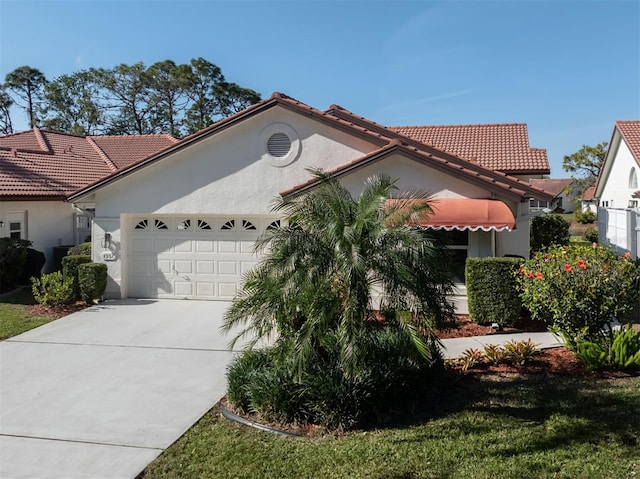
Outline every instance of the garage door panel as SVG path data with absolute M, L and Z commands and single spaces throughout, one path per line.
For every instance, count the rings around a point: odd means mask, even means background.
M 148 274 L 152 272 L 155 262 L 151 259 L 139 258 L 135 258 L 131 263 L 131 271 L 133 275 L 144 274 Z
M 218 296 L 222 299 L 227 299 L 232 298 L 236 294 L 237 288 L 236 283 L 230 283 L 218 282 Z
M 196 284 L 196 294 L 198 297 L 215 298 L 215 282 L 198 281 Z
M 132 253 L 148 253 L 152 251 L 152 243 L 151 239 L 134 239 L 132 242 Z
M 170 239 L 165 239 L 153 238 L 152 243 L 152 251 L 159 254 L 166 253 L 172 253 L 174 246 L 174 240 Z
M 218 274 L 221 276 L 225 276 L 232 275 L 234 276 L 238 274 L 238 266 L 237 262 L 233 261 L 218 261 Z
M 200 275 L 204 274 L 215 275 L 215 261 L 211 260 L 196 260 L 196 274 Z
M 174 250 L 175 252 L 184 253 L 192 253 L 193 251 L 193 242 L 190 240 L 179 240 L 175 242 Z
M 227 254 L 231 253 L 233 254 L 237 253 L 238 249 L 238 244 L 234 241 L 218 241 L 218 253 L 221 254 Z
M 208 240 L 206 241 L 202 240 L 198 240 L 194 243 L 196 243 L 196 252 L 199 253 L 214 253 L 215 251 L 215 241 L 213 240 Z
M 156 267 L 153 272 L 153 273 L 157 272 L 165 274 L 169 274 L 172 273 L 171 260 L 169 259 L 159 259 L 155 261 Z
M 244 261 L 240 262 L 240 271 L 242 275 L 243 275 L 251 270 L 255 268 L 255 267 L 258 263 L 258 261 Z
M 180 296 L 193 296 L 194 291 L 193 290 L 193 283 L 186 281 L 174 281 L 174 294 Z
M 254 248 L 255 242 L 253 241 L 241 241 L 240 244 L 240 253 L 245 253 L 252 254 L 254 250 Z
M 193 272 L 193 262 L 189 260 L 178 260 L 174 261 L 174 273 L 179 274 L 192 274 Z

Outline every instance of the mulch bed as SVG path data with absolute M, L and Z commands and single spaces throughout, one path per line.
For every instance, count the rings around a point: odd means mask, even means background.
M 457 338 L 475 336 L 481 336 L 495 334 L 490 325 L 483 325 L 473 322 L 468 315 L 457 315 L 457 321 L 455 326 L 449 329 L 441 330 L 436 330 L 437 337 L 441 339 L 450 338 Z M 542 332 L 547 331 L 546 323 L 539 321 L 535 321 L 523 315 L 512 327 L 504 327 L 500 333 L 535 332 Z
M 89 305 L 82 301 L 77 301 L 76 303 L 63 305 L 54 306 L 40 305 L 42 304 L 31 305 L 27 307 L 27 311 L 32 314 L 52 317 L 56 319 L 63 317 L 75 312 L 85 309 L 92 305 Z

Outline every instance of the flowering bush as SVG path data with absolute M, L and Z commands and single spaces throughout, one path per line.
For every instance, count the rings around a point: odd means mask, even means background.
M 629 313 L 639 300 L 640 269 L 636 263 L 630 259 L 630 255 L 618 256 L 610 248 L 593 243 L 593 246 L 555 246 L 537 253 L 519 269 L 518 280 L 522 288 L 521 295 L 524 306 L 530 310 L 534 319 L 543 320 L 563 335 L 569 346 L 574 348 L 577 340 L 598 341 L 611 334 L 605 329 L 613 318 L 620 318 Z

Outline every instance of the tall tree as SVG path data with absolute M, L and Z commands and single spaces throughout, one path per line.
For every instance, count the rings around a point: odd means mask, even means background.
M 208 126 L 216 121 L 239 111 L 259 101 L 261 96 L 253 90 L 241 87 L 234 83 L 227 82 L 221 72 L 220 68 L 214 64 L 202 58 L 191 59 L 192 77 L 192 82 L 189 93 L 192 103 L 186 115 L 185 122 L 188 132 L 192 133 Z
M 91 72 L 95 75 L 104 95 L 102 99 L 107 109 L 112 112 L 107 125 L 107 132 L 111 134 L 146 134 L 153 133 L 153 129 L 150 123 L 150 100 L 151 92 L 149 78 L 146 67 L 141 61 L 133 65 L 122 64 L 110 69 L 92 69 Z
M 100 87 L 96 80 L 94 72 L 84 70 L 68 75 L 62 75 L 49 83 L 45 86 L 46 114 L 43 121 L 44 126 L 50 129 L 82 135 L 93 135 L 103 132 L 105 117 L 104 107 L 99 102 Z
M 187 95 L 192 83 L 192 71 L 190 65 L 177 65 L 171 60 L 166 60 L 150 66 L 146 73 L 151 91 L 150 98 L 151 114 L 150 121 L 156 132 L 165 132 L 175 136 L 181 136 L 181 126 L 185 108 L 190 100 Z
M 10 114 L 10 108 L 13 104 L 13 101 L 8 93 L 4 89 L 3 87 L 0 87 L 0 134 L 8 134 L 13 133 L 12 121 Z
M 607 152 L 608 142 L 603 142 L 593 147 L 585 145 L 579 150 L 573 154 L 564 156 L 563 161 L 563 169 L 568 172 L 572 173 L 574 191 L 580 196 L 586 189 L 594 184 L 597 178 Z
M 5 76 L 5 88 L 15 94 L 23 103 L 18 105 L 26 111 L 29 119 L 30 129 L 37 126 L 38 120 L 36 113 L 43 99 L 44 92 L 44 88 L 47 82 L 44 74 L 37 69 L 27 66 L 23 66 L 17 68 Z

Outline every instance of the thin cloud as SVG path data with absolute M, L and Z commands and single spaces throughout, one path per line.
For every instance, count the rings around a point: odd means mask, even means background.
M 479 91 L 475 88 L 467 89 L 444 93 L 443 94 L 422 98 L 394 104 L 383 107 L 379 110 L 386 112 L 401 109 L 415 107 L 429 103 L 467 95 Z

